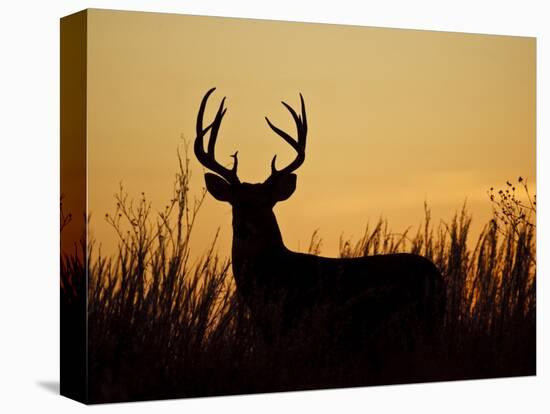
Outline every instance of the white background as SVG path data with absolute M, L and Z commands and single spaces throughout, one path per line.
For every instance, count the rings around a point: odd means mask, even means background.
M 95 406 L 93 410 L 104 412 L 183 412 L 296 412 L 301 410 L 327 412 L 417 412 L 472 413 L 484 412 L 527 413 L 550 412 L 548 353 L 548 305 L 547 260 L 543 253 L 548 250 L 548 220 L 547 193 L 541 190 L 548 182 L 548 166 L 543 163 L 548 157 L 548 89 L 550 26 L 550 15 L 545 8 L 545 1 L 478 1 L 411 0 L 378 2 L 274 0 L 269 2 L 237 0 L 149 1 L 92 1 L 68 0 L 59 2 L 35 1 L 2 2 L 0 18 L 0 367 L 0 412 L 76 412 L 86 407 L 55 394 L 59 378 L 58 234 L 59 178 L 59 17 L 89 7 L 349 24 L 374 26 L 536 36 L 538 52 L 538 233 L 538 311 L 538 377 L 351 389 L 344 390 L 123 404 Z

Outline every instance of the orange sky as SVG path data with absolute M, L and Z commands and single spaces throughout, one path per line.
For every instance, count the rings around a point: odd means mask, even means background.
M 294 135 L 295 127 L 280 100 L 298 108 L 300 91 L 305 99 L 309 124 L 306 162 L 298 171 L 296 194 L 275 209 L 287 248 L 304 251 L 315 228 L 321 231 L 324 255 L 336 255 L 340 235 L 358 238 L 367 222 L 384 215 L 396 232 L 421 223 L 424 202 L 429 202 L 435 220 L 450 218 L 466 199 L 474 216 L 473 231 L 478 231 L 491 212 L 486 191 L 520 175 L 527 177 L 535 191 L 535 38 L 451 33 L 130 12 L 90 10 L 88 18 L 88 200 L 93 234 L 107 251 L 114 246 L 114 234 L 102 217 L 115 209 L 114 195 L 121 180 L 129 193 L 137 198 L 142 191 L 159 211 L 170 198 L 177 165 L 176 149 L 184 135 L 191 142 L 200 99 L 211 86 L 217 87 L 206 115 L 210 120 L 221 97 L 226 96 L 228 109 L 219 134 L 217 157 L 223 163 L 230 163 L 230 155 L 239 149 L 239 174 L 241 181 L 256 182 L 266 179 L 274 153 L 281 166 L 295 155 L 285 143 L 266 126 L 264 116 Z M 221 226 L 219 253 L 229 255 L 231 207 L 208 197 L 198 219 L 193 250 L 200 253 Z M 192 156 L 192 191 L 203 187 L 202 168 Z

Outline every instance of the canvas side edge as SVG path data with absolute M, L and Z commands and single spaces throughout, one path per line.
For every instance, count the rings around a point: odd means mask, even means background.
M 87 173 L 86 168 L 87 150 L 86 145 L 87 133 L 87 10 L 60 19 L 60 187 L 61 191 L 60 284 L 60 394 L 83 403 L 88 403 L 87 330 L 87 272 L 88 266 L 87 229 Z

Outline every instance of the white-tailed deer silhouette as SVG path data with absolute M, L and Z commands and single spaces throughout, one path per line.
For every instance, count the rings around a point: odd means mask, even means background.
M 203 128 L 203 117 L 208 98 L 216 88 L 212 88 L 203 97 L 197 117 L 194 151 L 199 162 L 214 173 L 205 173 L 206 188 L 215 199 L 231 203 L 233 216 L 232 266 L 237 290 L 263 331 L 272 337 L 287 333 L 300 321 L 304 321 L 319 309 L 331 316 L 332 323 L 344 320 L 352 335 L 361 335 L 366 331 L 371 331 L 395 314 L 405 311 L 414 318 L 424 332 L 433 332 L 436 324 L 441 320 L 444 308 L 444 292 L 441 274 L 430 260 L 414 254 L 392 254 L 353 258 L 329 258 L 294 252 L 285 247 L 273 210 L 274 205 L 289 198 L 296 188 L 296 175 L 292 173 L 304 162 L 307 130 L 307 121 L 304 100 L 300 93 L 301 115 L 286 103 L 282 102 L 292 116 L 297 126 L 297 140 L 271 123 L 266 116 L 267 124 L 296 151 L 296 157 L 287 167 L 276 169 L 276 156 L 272 159 L 270 176 L 262 183 L 253 184 L 241 182 L 237 175 L 237 152 L 233 156 L 233 166 L 229 169 L 217 162 L 214 155 L 217 135 L 226 110 L 223 97 L 213 122 Z M 277 327 L 273 326 L 273 309 L 279 310 L 281 316 Z M 204 137 L 208 132 L 210 135 L 205 152 Z

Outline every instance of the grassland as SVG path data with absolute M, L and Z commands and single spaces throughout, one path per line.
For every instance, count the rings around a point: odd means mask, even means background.
M 430 258 L 444 275 L 447 292 L 447 306 L 444 322 L 434 343 L 411 348 L 403 346 L 398 328 L 393 332 L 390 346 L 374 347 L 359 353 L 339 352 L 321 329 L 316 336 L 297 334 L 268 345 L 257 332 L 234 286 L 230 260 L 216 254 L 216 238 L 198 262 L 191 262 L 190 248 L 195 220 L 200 219 L 200 207 L 204 196 L 189 200 L 189 161 L 184 156 L 180 158 L 173 193 L 167 208 L 157 213 L 143 196 L 131 200 L 122 187 L 115 200 L 115 211 L 105 216 L 118 240 L 117 254 L 104 257 L 95 241 L 83 242 L 79 248 L 88 261 L 78 260 L 77 255 L 61 257 L 62 289 L 62 313 L 78 318 L 78 309 L 86 309 L 88 320 L 88 348 L 89 400 L 99 402 L 202 396 L 417 382 L 532 375 L 536 373 L 536 200 L 530 196 L 526 182 L 521 178 L 499 190 L 489 189 L 488 202 L 494 209 L 493 218 L 477 236 L 470 234 L 471 217 L 465 206 L 447 221 L 433 224 L 427 206 L 424 221 L 417 231 L 398 234 L 391 232 L 388 223 L 382 220 L 367 228 L 358 241 L 340 240 L 340 256 L 348 257 L 399 252 L 414 252 Z M 321 253 L 321 241 L 316 233 L 311 238 L 310 253 Z M 83 295 L 87 274 L 88 280 L 87 302 Z M 64 216 L 63 227 L 71 224 Z

